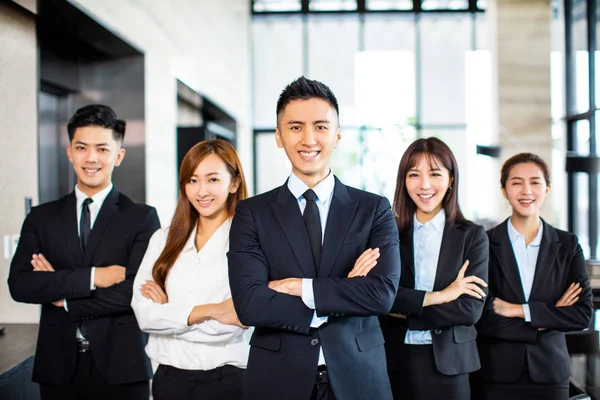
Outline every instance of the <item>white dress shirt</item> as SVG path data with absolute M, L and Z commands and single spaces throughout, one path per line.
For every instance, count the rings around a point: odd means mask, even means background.
M 542 238 L 543 230 L 543 225 L 541 220 L 537 234 L 531 243 L 527 246 L 525 237 L 516 230 L 512 224 L 512 219 L 508 220 L 508 233 L 516 261 L 526 302 L 528 302 L 531 292 Z M 523 304 L 524 318 L 526 322 L 531 322 L 531 316 L 529 304 Z
M 446 217 L 444 209 L 442 209 L 434 218 L 422 225 L 417 219 L 415 214 L 413 218 L 413 237 L 414 259 L 415 282 L 414 289 L 429 292 L 433 291 L 438 264 Z M 432 338 L 431 331 L 408 330 L 405 337 L 405 344 L 422 345 L 432 344 Z
M 101 208 L 106 198 L 112 189 L 114 184 L 111 183 L 107 188 L 103 189 L 91 197 L 93 203 L 89 203 L 88 207 L 90 214 L 90 231 L 92 230 Z M 76 186 L 75 187 L 77 222 L 78 236 L 80 236 L 80 224 L 83 202 L 89 197 Z M 95 279 L 95 267 L 92 267 L 90 277 L 90 290 L 95 290 L 96 288 L 94 283 Z M 83 336 L 78 328 L 76 333 L 76 337 L 81 339 Z M 64 308 L 68 313 L 68 306 L 66 298 L 64 301 Z
M 187 370 L 210 370 L 226 365 L 230 365 L 243 368 L 247 366 L 251 329 L 243 329 L 237 326 L 223 324 L 215 320 L 210 320 L 190 326 L 187 325 L 188 317 L 196 305 L 219 303 L 231 297 L 228 278 L 228 271 L 226 254 L 228 250 L 231 219 L 227 219 L 213 234 L 200 251 L 195 248 L 196 228 L 191 234 L 181 253 L 169 273 L 166 283 L 167 304 L 159 304 L 142 296 L 140 288 L 148 280 L 153 280 L 152 273 L 154 265 L 165 245 L 169 228 L 162 228 L 153 235 L 134 281 L 133 288 L 132 306 L 141 329 L 150 334 L 146 350 L 147 355 L 157 363 Z

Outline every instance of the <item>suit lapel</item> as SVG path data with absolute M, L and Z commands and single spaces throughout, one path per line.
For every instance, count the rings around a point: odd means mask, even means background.
M 66 237 L 67 241 L 67 245 L 72 256 L 77 267 L 81 266 L 83 257 L 80 242 L 78 231 L 77 210 L 76 197 L 74 192 L 73 192 L 67 196 L 63 205 L 61 219 Z
M 403 287 L 410 287 L 408 286 L 404 286 L 410 283 L 413 285 L 409 288 L 414 288 L 415 279 L 414 254 L 413 227 L 408 230 L 410 232 L 405 234 L 400 238 L 400 250 L 401 256 L 402 270 L 401 279 L 404 284 Z M 404 276 L 404 272 L 405 268 L 408 268 L 412 274 L 410 278 Z
M 532 289 L 531 294 L 536 293 L 542 289 L 552 269 L 555 260 L 561 245 L 561 243 L 555 230 L 555 229 L 542 220 L 543 228 L 542 238 L 537 260 Z
M 344 238 L 354 217 L 358 203 L 351 201 L 346 186 L 341 183 L 336 177 L 335 179 L 335 185 L 326 225 L 321 260 L 321 264 L 318 271 L 319 277 L 328 277 L 331 273 Z
M 458 254 L 462 248 L 465 238 L 465 232 L 453 224 L 446 223 L 444 229 L 435 277 L 434 286 L 434 290 L 441 290 L 447 287 L 449 283 L 453 282 L 456 278 L 458 271 L 452 261 L 457 259 Z M 460 263 L 461 267 L 464 261 Z
M 496 258 L 501 273 L 505 277 L 519 304 L 523 304 L 526 302 L 522 283 L 513 249 L 508 234 L 508 219 L 500 225 L 493 229 L 490 239 L 490 244 L 491 256 Z
M 100 240 L 105 230 L 105 229 L 112 219 L 117 211 L 119 206 L 118 197 L 119 199 L 119 192 L 113 188 L 104 201 L 90 233 L 84 256 L 83 266 L 89 266 L 93 255 Z
M 316 269 L 312 254 L 307 232 L 305 227 L 297 200 L 289 190 L 286 183 L 280 187 L 276 202 L 271 204 L 273 210 L 289 243 L 303 273 L 303 277 L 310 278 L 316 277 Z

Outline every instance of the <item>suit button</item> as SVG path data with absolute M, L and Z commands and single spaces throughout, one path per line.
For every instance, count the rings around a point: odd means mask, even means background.
M 313 339 L 312 339 L 310 343 L 311 343 L 311 347 L 312 345 L 313 347 L 319 345 L 319 339 L 315 338 Z
M 297 331 L 299 329 L 298 326 L 294 326 L 293 329 L 295 331 Z
M 434 333 L 437 335 L 441 334 L 442 330 L 441 332 L 441 329 L 436 329 L 435 328 Z
M 288 326 L 285 324 L 284 323 L 281 327 L 283 328 L 281 329 L 288 329 Z

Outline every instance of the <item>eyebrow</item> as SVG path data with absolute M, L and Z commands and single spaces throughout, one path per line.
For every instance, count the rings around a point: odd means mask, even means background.
M 306 124 L 304 121 L 294 120 L 292 120 L 287 122 L 288 125 L 297 124 L 303 125 Z M 327 120 L 316 120 L 318 121 L 313 121 L 312 124 L 331 124 L 331 121 Z
M 218 172 L 212 172 L 204 175 L 205 176 L 209 176 L 220 175 L 220 173 Z M 193 174 L 192 177 L 198 177 L 198 175 L 197 174 Z
M 109 146 L 109 144 L 107 143 L 103 143 L 91 144 L 80 141 L 76 141 L 75 144 L 79 144 L 86 145 L 86 146 L 93 145 L 98 147 L 99 146 Z

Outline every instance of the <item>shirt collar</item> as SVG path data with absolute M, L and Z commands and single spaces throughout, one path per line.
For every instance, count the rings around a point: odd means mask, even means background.
M 109 186 L 103 189 L 90 198 L 94 201 L 91 203 L 100 209 L 104 201 L 110 192 L 113 188 L 112 182 Z M 81 208 L 84 200 L 89 197 L 79 189 L 76 184 L 75 190 L 77 209 Z
M 524 236 L 516 230 L 512 223 L 512 218 L 509 218 L 508 224 L 508 233 L 510 241 L 514 243 L 520 238 L 524 238 Z M 536 236 L 528 246 L 540 246 L 543 234 L 543 224 L 540 220 L 540 225 L 537 232 Z
M 216 230 L 206 243 L 202 250 L 209 249 L 206 245 L 210 242 L 216 241 L 218 243 L 222 243 L 228 241 L 228 237 L 232 219 L 231 217 L 226 219 L 224 223 Z M 197 225 L 195 225 L 194 228 L 182 250 L 192 250 L 196 252 L 198 251 L 195 247 L 195 239 L 197 231 Z
M 330 171 L 327 177 L 313 188 L 312 188 L 317 196 L 317 201 L 324 205 L 328 202 L 334 189 L 335 183 L 334 175 Z M 288 188 L 298 201 L 303 195 L 305 191 L 310 188 L 292 172 L 288 180 Z
M 440 235 L 443 231 L 446 219 L 445 210 L 442 208 L 432 219 L 424 224 L 420 223 L 417 218 L 415 213 L 413 216 L 413 230 L 416 231 L 423 226 L 432 226 Z

